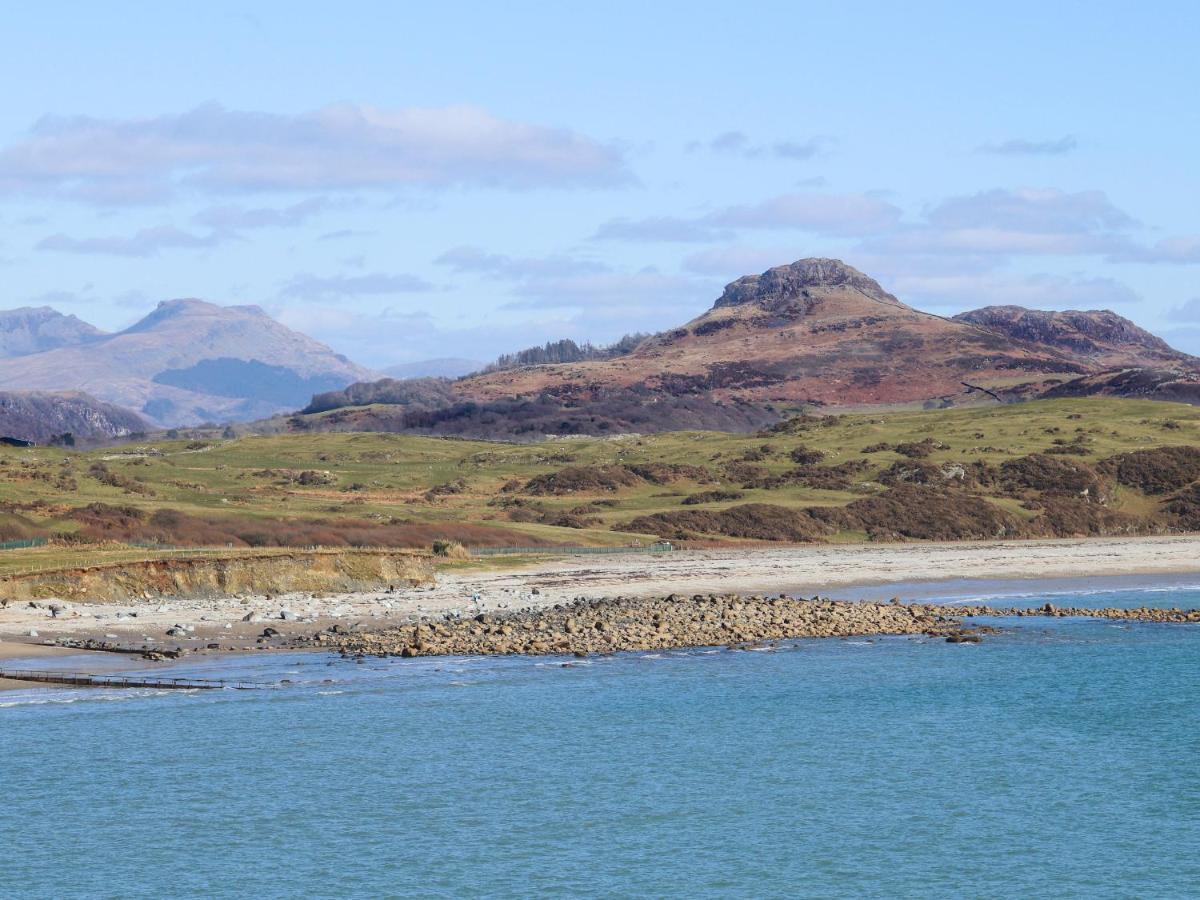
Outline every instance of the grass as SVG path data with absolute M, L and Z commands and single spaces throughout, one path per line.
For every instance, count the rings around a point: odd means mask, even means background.
M 615 530 L 639 515 L 685 509 L 715 509 L 756 502 L 798 507 L 842 505 L 881 488 L 872 478 L 904 456 L 889 450 L 863 455 L 862 448 L 875 444 L 902 444 L 933 438 L 945 445 L 925 460 L 932 463 L 985 461 L 991 464 L 1078 441 L 1085 454 L 1063 458 L 1093 461 L 1123 451 L 1179 444 L 1200 444 L 1200 408 L 1139 400 L 1072 399 L 954 410 L 881 412 L 839 416 L 830 424 L 810 423 L 793 432 L 765 435 L 688 432 L 597 439 L 563 439 L 523 445 L 374 433 L 314 433 L 217 439 L 202 446 L 180 440 L 86 452 L 41 448 L 0 448 L 0 499 L 10 528 L 65 536 L 80 529 L 70 510 L 93 502 L 135 507 L 148 513 L 167 508 L 200 517 L 260 521 L 310 519 L 331 524 L 404 522 L 443 528 L 466 523 L 502 528 L 513 545 L 536 539 L 568 544 L 617 545 L 651 537 Z M 583 530 L 513 521 L 496 501 L 504 485 L 567 467 L 650 463 L 696 464 L 712 470 L 719 483 L 640 484 L 612 493 L 524 498 L 546 510 L 566 512 L 595 500 L 617 501 L 586 514 L 596 522 Z M 801 446 L 825 451 L 824 466 L 862 458 L 873 467 L 845 491 L 817 490 L 794 484 L 772 489 L 745 489 L 721 474 L 724 466 L 766 445 L 770 451 L 755 463 L 774 475 L 795 467 L 788 454 Z M 146 559 L 156 551 L 52 548 L 0 552 L 0 572 L 45 560 L 70 565 L 84 559 Z M 685 495 L 720 488 L 741 489 L 741 499 L 681 507 Z M 1136 491 L 1119 489 L 1111 506 L 1140 515 L 1155 505 Z M 98 462 L 118 477 L 116 486 L 103 483 L 88 472 Z M 430 488 L 462 480 L 461 491 L 426 498 Z M 1015 515 L 1030 516 L 1016 501 L 997 501 Z M 844 532 L 834 540 L 864 540 L 861 532 Z M 331 483 L 300 483 L 301 472 L 318 472 L 310 481 Z

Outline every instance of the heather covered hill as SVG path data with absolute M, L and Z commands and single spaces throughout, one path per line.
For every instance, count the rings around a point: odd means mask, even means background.
M 314 393 L 344 386 L 372 374 L 324 345 L 273 320 L 257 306 L 221 306 L 199 300 L 176 300 L 161 303 L 155 311 L 125 330 L 111 335 L 95 334 L 82 341 L 0 361 L 0 388 L 8 390 L 85 391 L 103 401 L 126 407 L 161 425 L 183 425 L 209 421 L 248 420 L 299 407 Z
M 1197 362 L 1111 313 L 1045 314 L 1054 328 L 1012 328 L 1011 316 L 966 314 L 952 319 L 912 309 L 861 272 L 835 259 L 807 259 L 733 281 L 707 312 L 683 326 L 647 339 L 619 360 L 543 366 L 473 376 L 459 383 L 460 394 L 481 400 L 543 392 L 581 402 L 600 389 L 641 387 L 674 395 L 711 394 L 715 399 L 763 403 L 808 403 L 836 407 L 916 403 L 961 395 L 964 381 L 999 389 L 1022 385 L 1031 390 L 1114 365 L 1154 365 L 1168 358 L 1182 363 Z
M 364 384 L 315 398 L 303 415 L 290 420 L 296 430 L 362 429 L 493 437 L 664 431 L 689 428 L 752 429 L 801 408 L 932 407 L 1031 399 L 1054 387 L 1115 368 L 1171 367 L 1175 371 L 1200 373 L 1200 362 L 1110 311 L 1046 313 L 1011 307 L 990 307 L 950 318 L 916 310 L 883 289 L 875 280 L 838 260 L 813 258 L 734 280 L 708 310 L 684 326 L 648 336 L 634 335 L 606 349 L 563 341 L 509 355 L 481 372 L 454 381 Z M 1187 399 L 1187 391 L 1157 395 L 1165 399 Z

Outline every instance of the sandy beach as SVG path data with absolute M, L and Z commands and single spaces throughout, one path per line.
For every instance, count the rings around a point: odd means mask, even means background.
M 336 625 L 346 629 L 375 629 L 425 616 L 549 606 L 582 597 L 638 597 L 727 592 L 815 594 L 848 587 L 954 579 L 1035 579 L 1200 573 L 1200 535 L 1061 541 L 815 546 L 554 558 L 516 566 L 442 572 L 434 587 L 323 596 L 304 594 L 144 601 L 124 603 L 11 603 L 0 611 L 0 658 L 28 657 L 30 646 L 86 638 L 117 646 L 201 650 L 263 649 L 283 645 L 288 638 Z

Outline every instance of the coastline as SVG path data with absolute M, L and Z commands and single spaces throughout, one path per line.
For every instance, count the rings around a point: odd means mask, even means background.
M 210 652 L 283 649 L 299 638 L 329 629 L 369 632 L 451 614 L 505 613 L 569 603 L 577 598 L 776 594 L 807 596 L 836 592 L 840 598 L 854 598 L 856 586 L 880 600 L 879 586 L 948 583 L 968 578 L 1031 586 L 1044 579 L 1092 579 L 1200 575 L 1200 535 L 1007 542 L 853 545 L 802 545 L 741 550 L 697 550 L 650 556 L 642 554 L 549 558 L 495 569 L 440 572 L 435 586 L 349 594 L 263 596 L 61 604 L 55 617 L 47 600 L 35 606 L 15 602 L 0 610 L 0 659 L 18 659 L 57 649 L 78 655 L 81 649 L 46 648 L 46 641 L 96 641 L 111 647 Z M 139 656 L 125 656 L 131 666 L 143 662 Z

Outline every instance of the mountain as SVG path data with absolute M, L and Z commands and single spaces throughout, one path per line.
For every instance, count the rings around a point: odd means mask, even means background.
M 679 395 L 708 393 L 719 400 L 835 407 L 907 404 L 941 400 L 963 394 L 963 381 L 995 388 L 1025 385 L 1032 390 L 1115 365 L 1160 365 L 1171 348 L 1146 344 L 1157 340 L 1112 314 L 1078 313 L 1074 319 L 1056 319 L 1056 327 L 1044 335 L 1033 328 L 998 327 L 1014 319 L 988 315 L 984 324 L 973 321 L 971 313 L 952 319 L 914 309 L 884 290 L 877 282 L 837 259 L 806 259 L 731 282 L 709 310 L 684 326 L 652 337 L 618 360 L 558 366 L 541 366 L 469 377 L 458 384 L 459 394 L 478 400 L 551 392 L 564 400 L 583 401 L 598 387 L 644 388 Z M 1105 341 L 1103 359 L 1094 357 L 1095 342 L 1081 348 L 1070 339 L 1086 335 L 1086 320 L 1102 315 L 1105 319 L 1089 331 Z
M 442 378 L 457 378 L 484 368 L 485 363 L 474 360 L 450 357 L 423 360 L 391 366 L 383 369 L 382 374 L 394 379 L 425 378 L 429 377 Z
M 37 307 L 24 307 L 0 312 L 0 359 L 23 356 L 61 347 L 82 345 L 101 338 L 105 333 L 72 315 L 64 315 L 49 307 Z
M 393 390 L 361 385 L 325 396 L 304 411 L 322 418 L 294 417 L 292 428 L 363 428 L 516 437 L 541 433 L 606 433 L 716 427 L 748 427 L 795 407 L 835 409 L 870 406 L 948 405 L 1038 396 L 1054 386 L 1117 368 L 1163 367 L 1200 372 L 1200 360 L 1179 352 L 1122 317 L 1108 311 L 1047 313 L 1012 307 L 991 307 L 950 318 L 916 310 L 883 289 L 875 280 L 839 260 L 813 258 L 778 267 L 731 282 L 709 310 L 682 327 L 651 336 L 611 358 L 487 370 L 440 386 L 441 401 L 424 392 L 416 405 Z
M 373 375 L 324 345 L 273 320 L 258 306 L 222 306 L 195 299 L 164 301 L 149 315 L 120 333 L 91 335 L 86 341 L 0 361 L 0 389 L 49 391 L 82 390 L 104 401 L 139 411 L 156 424 L 171 426 L 210 421 L 249 420 L 296 408 L 317 392 L 338 388 Z
M 123 437 L 148 429 L 148 423 L 137 415 L 123 408 L 102 402 L 82 392 L 55 393 L 39 392 L 0 392 L 0 436 L 39 443 L 44 443 L 68 433 L 75 441 L 103 440 Z

